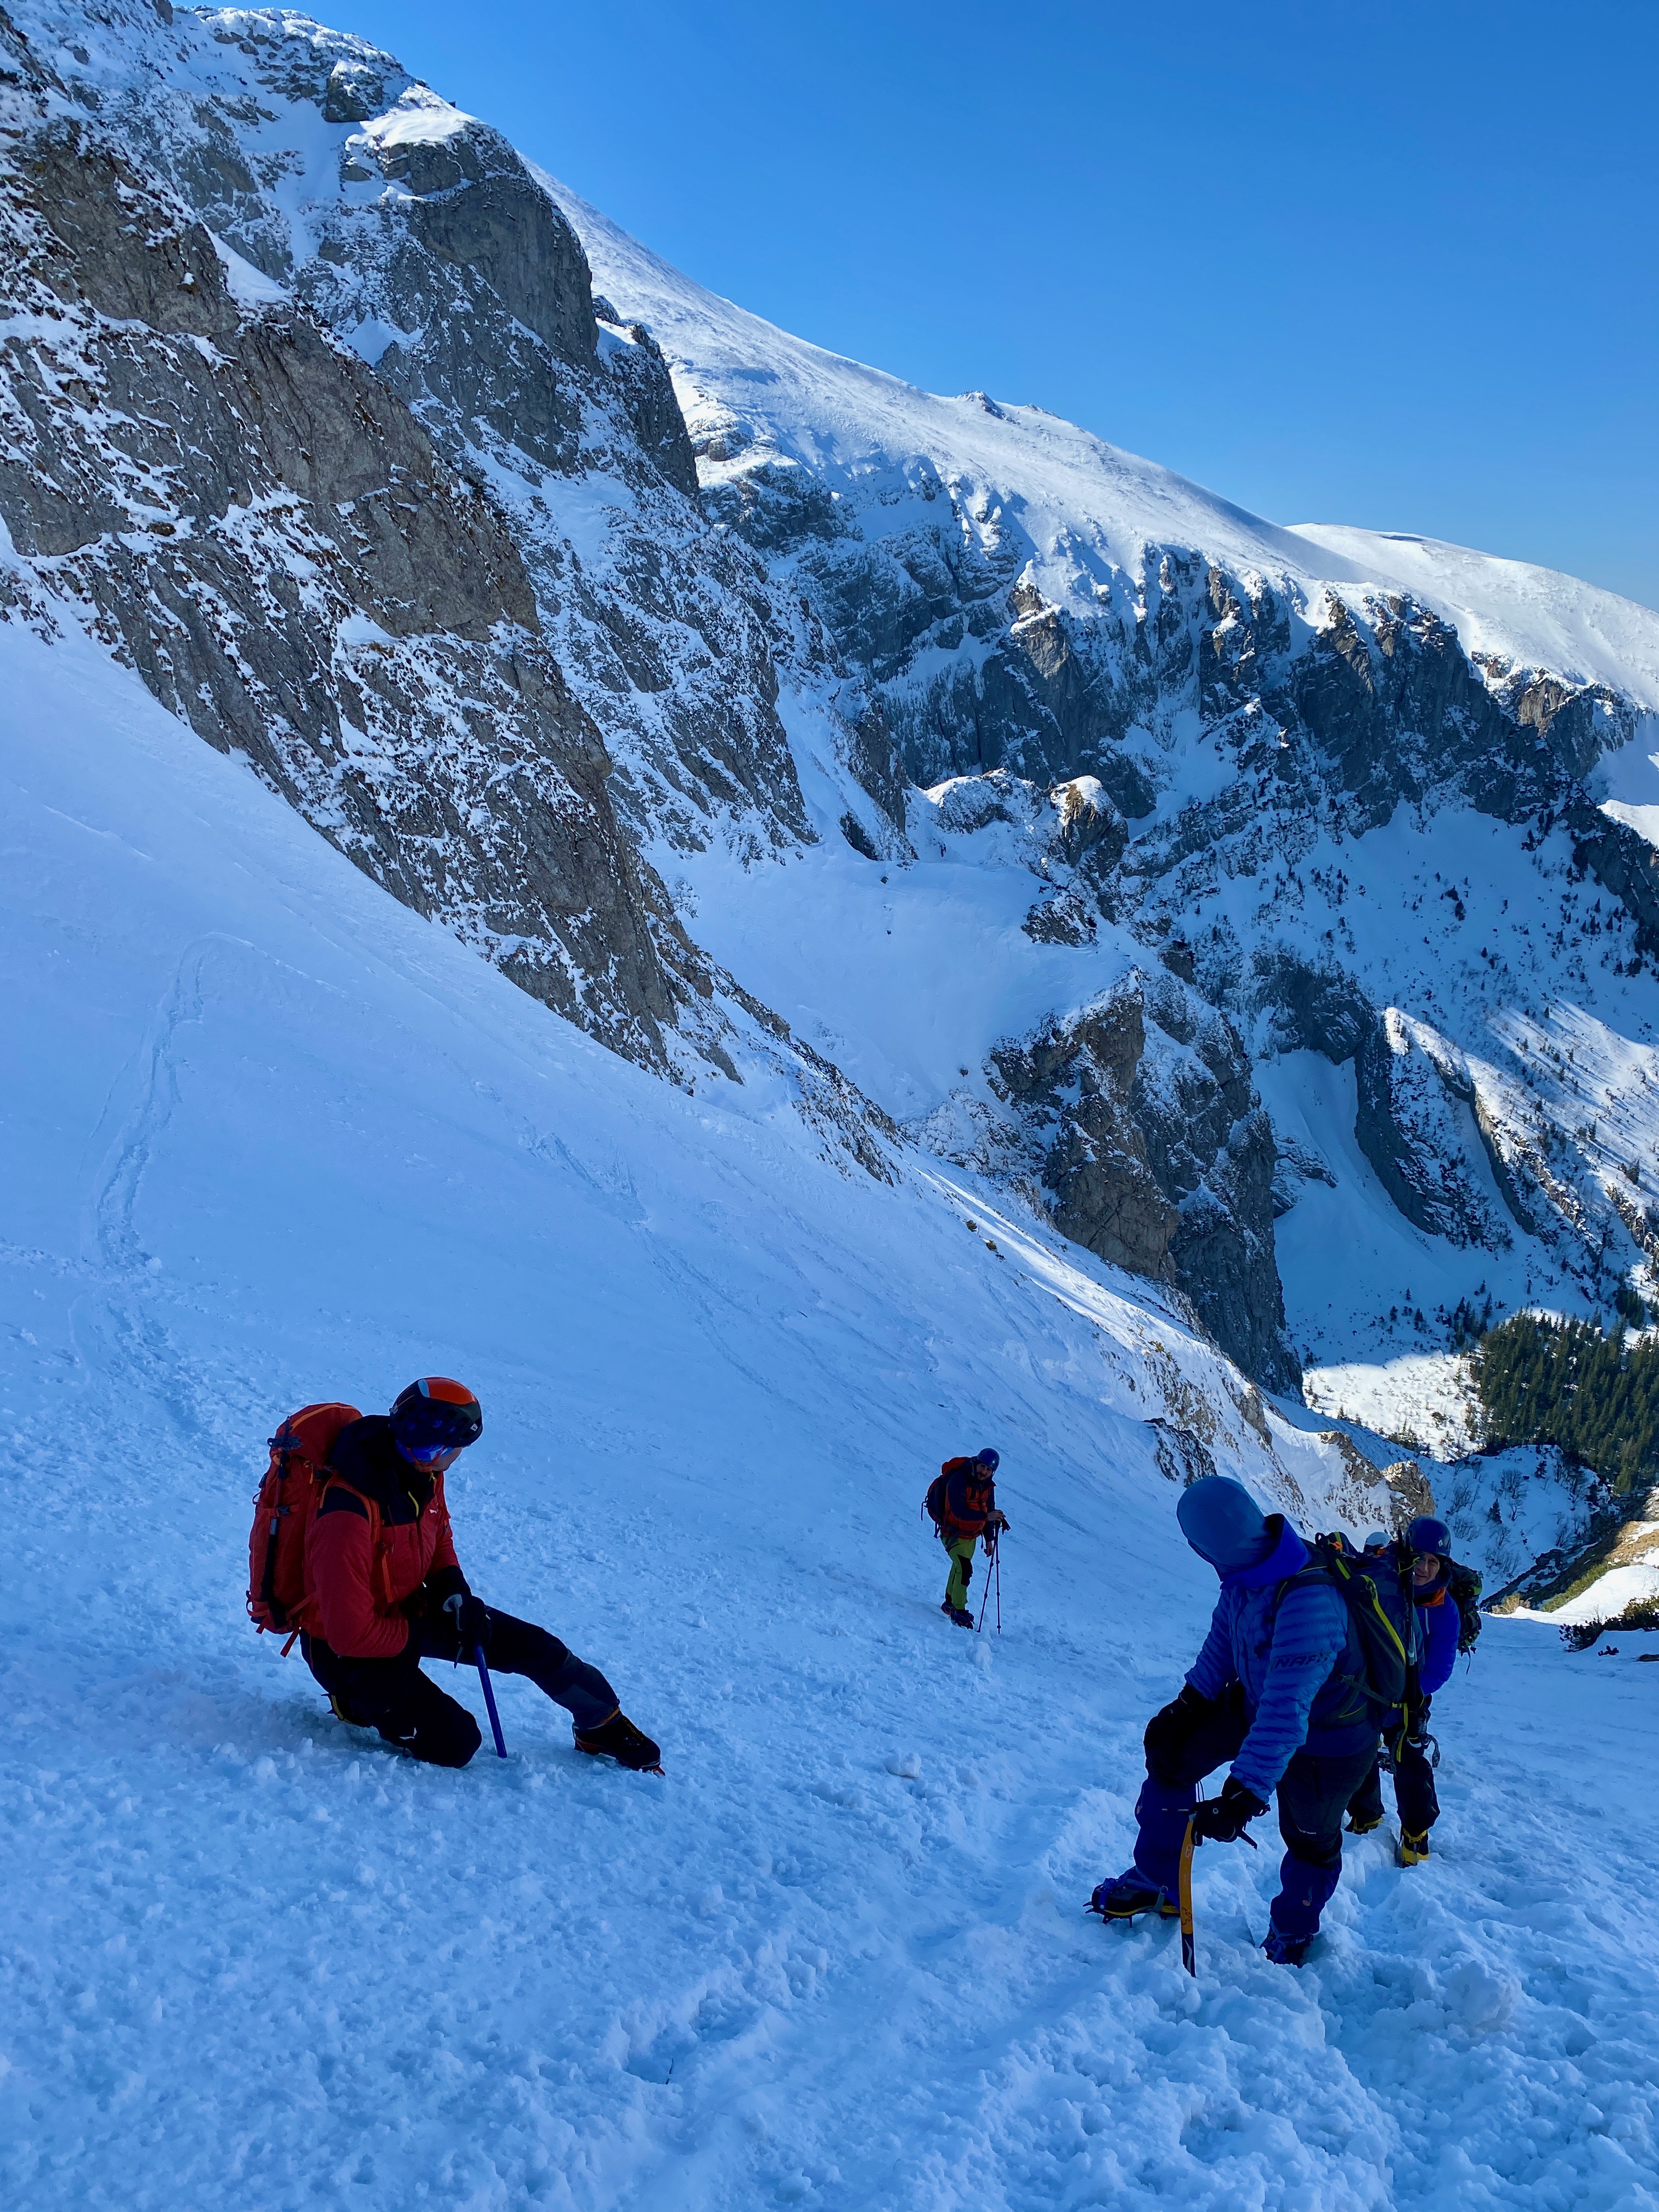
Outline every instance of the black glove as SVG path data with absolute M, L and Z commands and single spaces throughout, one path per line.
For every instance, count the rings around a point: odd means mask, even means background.
M 457 1592 L 445 1600 L 444 1613 L 454 1623 L 463 1650 L 468 1652 L 488 1643 L 491 1618 L 482 1600 L 470 1592 Z
M 1245 1836 L 1248 1823 L 1267 1810 L 1262 1801 L 1230 1774 L 1219 1798 L 1200 1802 L 1194 1809 L 1193 1821 L 1194 1841 L 1236 1841 Z
M 1146 1727 L 1144 1742 L 1150 1768 L 1154 1762 L 1170 1759 L 1184 1747 L 1199 1719 L 1212 1708 L 1212 1701 L 1203 1697 L 1191 1684 L 1184 1684 L 1176 1698 L 1155 1713 Z

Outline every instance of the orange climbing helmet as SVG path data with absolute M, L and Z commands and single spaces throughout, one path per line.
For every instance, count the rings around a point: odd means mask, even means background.
M 402 1452 L 416 1462 L 433 1460 L 472 1444 L 483 1431 L 482 1411 L 476 1398 L 465 1386 L 448 1376 L 427 1376 L 412 1382 L 397 1397 L 390 1413 L 393 1437 Z

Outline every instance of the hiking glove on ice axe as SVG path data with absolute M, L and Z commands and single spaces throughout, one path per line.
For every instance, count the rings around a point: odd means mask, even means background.
M 468 1652 L 486 1644 L 489 1631 L 489 1615 L 483 1601 L 471 1592 L 457 1592 L 446 1600 L 443 1610 L 453 1620 L 463 1651 Z
M 1211 1841 L 1229 1842 L 1242 1839 L 1254 1843 L 1246 1832 L 1248 1822 L 1265 1813 L 1266 1804 L 1230 1774 L 1218 1799 L 1200 1801 L 1193 1814 L 1193 1831 L 1195 1842 Z

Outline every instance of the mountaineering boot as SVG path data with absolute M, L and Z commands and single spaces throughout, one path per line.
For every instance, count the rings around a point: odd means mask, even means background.
M 579 1750 L 592 1756 L 609 1756 L 626 1769 L 661 1772 L 659 1747 L 618 1711 L 608 1721 L 592 1729 L 573 1729 L 574 1742 Z
M 1127 1920 L 1156 1911 L 1164 1918 L 1178 1916 L 1179 1905 L 1164 1889 L 1151 1883 L 1133 1867 L 1114 1881 L 1099 1883 L 1091 1897 L 1089 1909 L 1108 1920 Z
M 370 1720 L 361 1715 L 337 1692 L 330 1692 L 329 1704 L 336 1717 L 344 1723 L 358 1728 L 372 1726 Z
M 1271 1925 L 1262 1946 L 1263 1952 L 1271 1962 L 1301 1967 L 1313 1941 L 1313 1936 L 1298 1936 L 1287 1934 Z
M 1382 1825 L 1383 1815 L 1380 1813 L 1376 1815 L 1361 1818 L 1351 1818 L 1346 1824 L 1347 1832 L 1356 1836 L 1361 1836 L 1370 1833 Z
M 1431 1855 L 1428 1831 L 1414 1835 L 1402 1828 L 1400 1842 L 1399 1862 L 1403 1868 L 1428 1861 Z
M 958 1626 L 972 1629 L 975 1625 L 971 1613 L 964 1608 L 953 1607 L 947 1599 L 942 1602 L 941 1610 Z

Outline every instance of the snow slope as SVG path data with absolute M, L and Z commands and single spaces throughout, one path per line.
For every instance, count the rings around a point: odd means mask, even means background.
M 1317 1514 L 1322 1446 L 1270 1419 L 1271 1459 L 1217 1357 L 1127 1282 L 1039 1240 L 922 1162 L 888 1185 L 824 1159 L 774 1078 L 685 1097 L 605 1053 L 363 878 L 234 762 L 209 750 L 70 629 L 54 647 L 0 623 L 4 1178 L 0 1257 L 3 1929 L 0 1929 L 0 2202 L 34 2208 L 573 2207 L 959 2206 L 1580 2207 L 1650 2212 L 1658 2125 L 1650 1674 L 1564 1654 L 1549 1629 L 1496 1621 L 1439 1710 L 1447 1813 L 1430 1867 L 1401 1875 L 1378 1840 L 1355 1848 L 1319 1960 L 1298 1976 L 1259 1957 L 1273 1852 L 1206 1851 L 1198 1869 L 1200 1980 L 1186 1979 L 1170 1930 L 1103 1931 L 1080 1913 L 1091 1882 L 1126 1858 L 1144 1717 L 1175 1688 L 1213 1590 L 1180 1543 L 1146 1413 L 1204 1425 L 1218 1461 L 1266 1487 L 1296 1470 Z M 434 1365 L 474 1382 L 488 1425 L 452 1485 L 462 1557 L 485 1594 L 548 1622 L 606 1667 L 665 1749 L 662 1782 L 593 1769 L 533 1692 L 502 1684 L 510 1761 L 431 1773 L 344 1729 L 240 1612 L 248 1499 L 275 1417 L 303 1399 L 345 1391 L 370 1407 Z M 939 1620 L 940 1560 L 915 1517 L 923 1480 L 945 1451 L 994 1437 L 1005 1452 L 1005 1634 L 969 1639 Z

